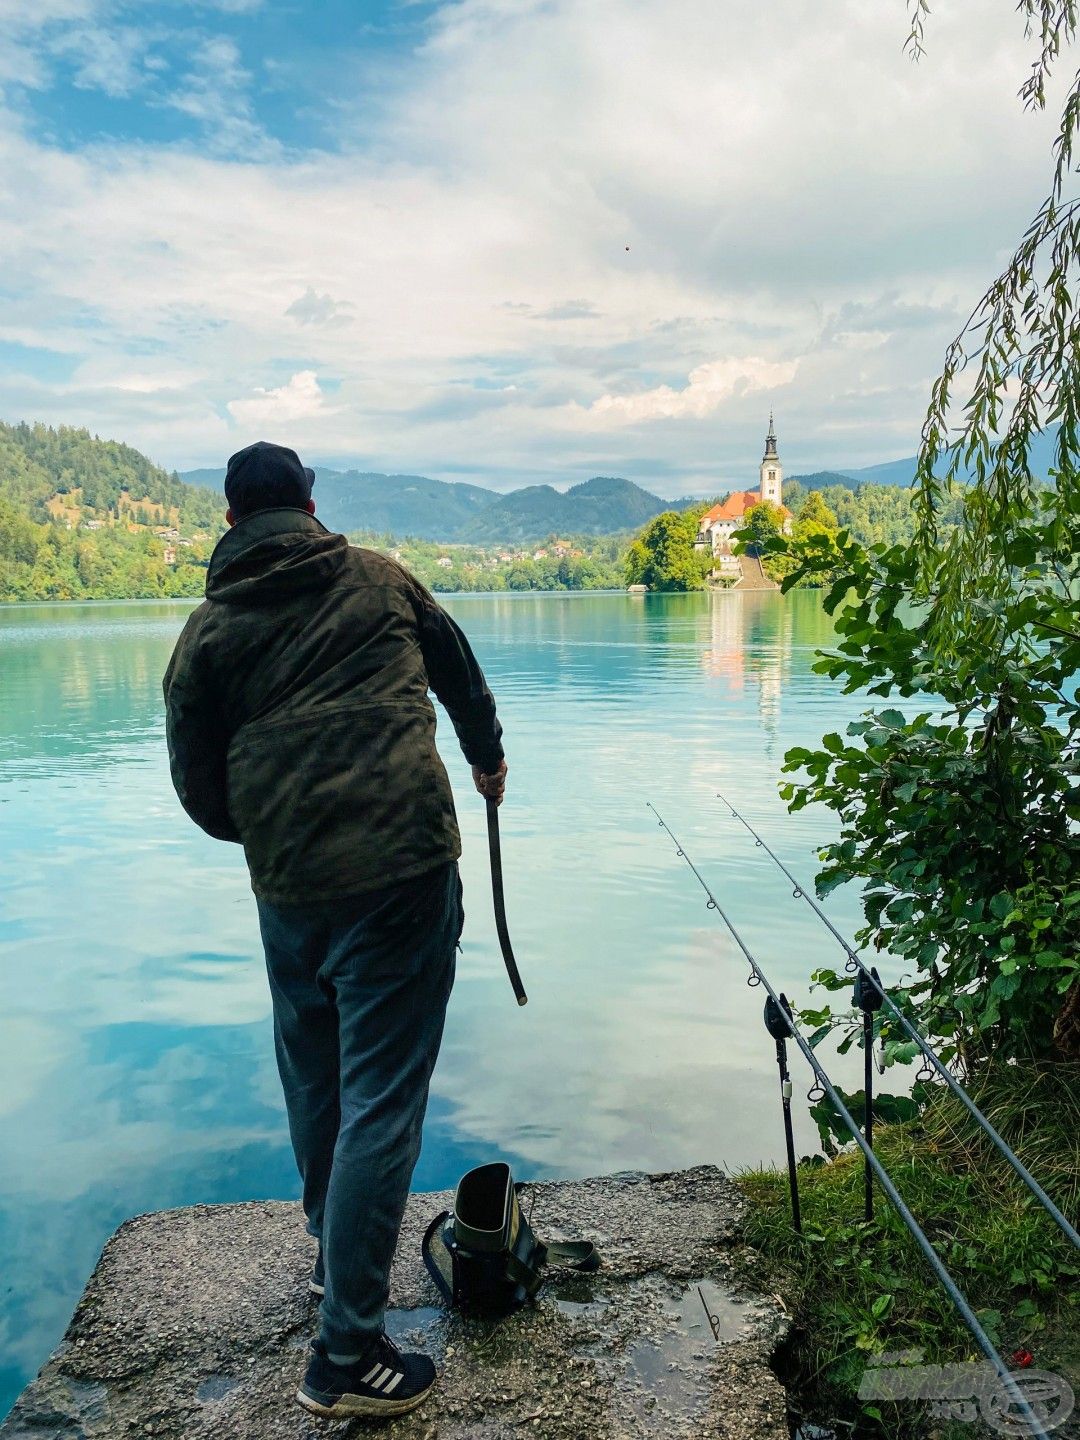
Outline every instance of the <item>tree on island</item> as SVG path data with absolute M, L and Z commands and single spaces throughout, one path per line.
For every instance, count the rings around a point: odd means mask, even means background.
M 766 553 L 772 541 L 783 534 L 785 518 L 783 509 L 772 501 L 762 500 L 747 509 L 744 515 L 744 525 L 738 536 L 740 548 L 749 554 L 758 557 Z
M 711 556 L 694 550 L 697 528 L 696 523 L 686 514 L 669 510 L 654 518 L 631 545 L 627 554 L 625 572 L 627 585 L 645 584 L 650 590 L 665 592 L 685 592 L 703 589 L 707 561 L 711 564 Z
M 837 516 L 828 505 L 819 491 L 814 490 L 809 492 L 798 512 L 793 528 L 793 532 L 797 540 L 816 533 L 836 534 L 840 528 Z

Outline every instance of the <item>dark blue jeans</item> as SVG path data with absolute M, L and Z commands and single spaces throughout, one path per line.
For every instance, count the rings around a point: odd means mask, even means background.
M 321 1308 L 321 1337 L 333 1353 L 358 1353 L 382 1330 L 390 1269 L 420 1144 L 430 1078 L 439 1051 L 463 918 L 458 864 L 449 865 L 356 899 L 308 909 L 283 909 L 257 902 L 273 1003 L 276 1050 L 309 1231 L 323 1243 L 327 1290 Z

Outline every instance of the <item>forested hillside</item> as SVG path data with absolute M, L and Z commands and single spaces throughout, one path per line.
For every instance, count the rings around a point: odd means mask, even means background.
M 494 546 L 444 545 L 415 540 L 396 541 L 392 536 L 360 534 L 352 537 L 356 542 L 384 551 L 400 561 L 430 589 L 439 592 L 564 591 L 618 589 L 623 587 L 623 566 L 627 540 L 623 535 L 563 537 L 549 536 L 538 547 L 521 550 Z
M 832 484 L 806 483 L 825 478 L 808 476 L 784 484 L 784 502 L 795 514 L 799 512 L 808 494 L 816 491 L 835 515 L 840 528 L 847 530 L 863 545 L 904 543 L 913 537 L 915 525 L 911 489 L 875 483 L 856 485 L 842 481 Z M 958 490 L 942 514 L 942 523 L 948 525 L 956 523 L 962 504 L 961 494 Z
M 86 430 L 0 422 L 0 600 L 115 598 L 200 595 L 204 585 L 206 559 L 224 525 L 221 500 L 208 491 L 185 485 L 129 446 L 92 437 Z
M 86 430 L 0 423 L 0 601 L 201 595 L 206 561 L 224 526 L 222 493 L 205 482 L 194 486 L 159 468 L 131 446 L 92 437 Z M 434 589 L 600 589 L 621 583 L 629 533 L 665 510 L 686 510 L 688 501 L 666 502 L 628 480 L 597 477 L 562 493 L 544 485 L 504 494 L 412 476 L 380 476 L 330 472 L 320 475 L 316 496 L 325 523 L 348 532 L 380 532 L 378 544 L 395 552 Z M 860 485 L 832 471 L 792 479 L 785 485 L 784 502 L 799 515 L 810 492 L 820 495 L 838 525 L 865 544 L 905 542 L 914 531 L 909 491 L 881 485 Z M 363 515 L 378 515 L 394 524 L 361 525 Z M 694 527 L 705 500 L 692 507 Z M 438 540 L 405 540 L 410 533 Z

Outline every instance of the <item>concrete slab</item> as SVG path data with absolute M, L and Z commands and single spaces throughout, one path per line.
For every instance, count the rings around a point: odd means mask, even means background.
M 589 1276 L 554 1267 L 535 1306 L 501 1322 L 466 1321 L 443 1310 L 420 1258 L 419 1241 L 427 1222 L 453 1198 L 441 1193 L 411 1196 L 392 1278 L 389 1328 L 398 1342 L 428 1351 L 442 1372 L 437 1392 L 413 1414 L 385 1424 L 320 1422 L 293 1403 L 318 1313 L 306 1287 L 314 1250 L 297 1205 L 277 1202 L 192 1208 L 137 1217 L 120 1228 L 102 1255 L 60 1347 L 0 1427 L 0 1440 L 109 1440 L 141 1436 L 170 1440 L 228 1440 L 228 1436 L 296 1440 L 381 1433 L 393 1440 L 564 1440 L 707 1436 L 730 1440 L 787 1440 L 784 1395 L 768 1363 L 788 1324 L 776 1299 L 745 1294 L 731 1278 L 744 1204 L 736 1188 L 713 1166 L 658 1175 L 636 1173 L 529 1187 L 534 1228 L 543 1240 L 589 1238 L 601 1247 L 603 1268 Z M 714 1339 L 701 1294 L 720 1330 Z

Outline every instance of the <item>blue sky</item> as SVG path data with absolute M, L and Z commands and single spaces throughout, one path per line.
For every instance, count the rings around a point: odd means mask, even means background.
M 340 150 L 342 113 L 359 122 L 367 105 L 378 106 L 380 84 L 394 73 L 396 59 L 422 43 L 432 6 L 320 0 L 318 4 L 263 4 L 255 0 L 198 4 L 165 1 L 157 4 L 61 5 L 44 24 L 32 26 L 38 82 L 21 88 L 29 130 L 43 142 L 73 151 L 104 142 L 203 148 L 256 158 L 299 156 L 312 149 Z M 365 77 L 362 94 L 354 87 L 357 75 Z
M 1053 116 L 1024 115 L 1015 97 L 1029 58 L 1010 5 L 958 0 L 930 20 L 928 54 L 917 67 L 903 55 L 905 7 L 854 0 L 771 0 L 760 7 L 706 0 L 456 0 L 452 3 L 56 0 L 0 0 L 0 417 L 77 424 L 135 443 L 170 468 L 215 463 L 254 438 L 286 439 L 316 461 L 476 479 L 503 488 L 540 479 L 568 485 L 596 473 L 626 474 L 671 495 L 750 481 L 772 406 L 789 470 L 868 464 L 911 452 L 942 350 L 1037 206 L 1045 184 Z

